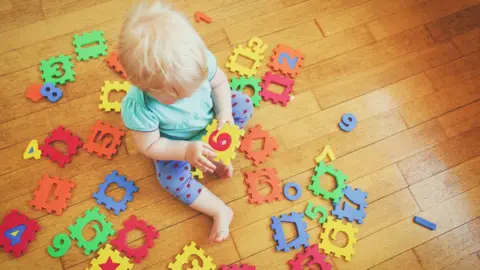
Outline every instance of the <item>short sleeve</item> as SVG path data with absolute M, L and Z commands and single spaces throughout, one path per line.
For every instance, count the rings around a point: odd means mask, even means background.
M 206 56 L 207 60 L 208 79 L 210 81 L 213 79 L 217 71 L 217 63 L 216 58 L 210 50 L 207 50 Z
M 121 115 L 125 126 L 129 129 L 144 132 L 148 132 L 156 130 L 159 128 L 159 120 L 151 110 L 147 107 L 143 98 L 143 93 L 137 88 L 132 87 L 128 93 L 122 101 Z M 141 92 L 136 94 L 136 91 Z

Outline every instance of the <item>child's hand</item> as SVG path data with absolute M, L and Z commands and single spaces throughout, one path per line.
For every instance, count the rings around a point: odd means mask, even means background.
M 234 123 L 234 121 L 232 116 L 231 113 L 229 114 L 218 114 L 217 113 L 216 118 L 218 122 L 218 124 L 217 129 L 219 130 L 227 123 L 231 124 L 232 126 Z
M 206 143 L 199 141 L 192 141 L 188 143 L 188 144 L 185 156 L 185 160 L 195 167 L 205 172 L 206 171 L 213 173 L 216 167 L 210 160 L 217 156 L 212 147 Z

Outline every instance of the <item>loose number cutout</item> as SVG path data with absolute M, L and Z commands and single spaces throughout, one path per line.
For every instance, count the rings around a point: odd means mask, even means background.
M 338 124 L 341 130 L 348 132 L 352 131 L 356 126 L 357 125 L 357 121 L 356 117 L 352 114 L 351 113 L 347 113 L 342 116 L 341 122 Z
M 278 62 L 281 64 L 285 63 L 282 61 L 287 61 L 288 64 L 291 69 L 294 69 L 298 61 L 298 57 L 296 56 L 292 58 L 287 53 L 283 52 L 284 53 L 281 53 L 278 59 Z
M 326 220 L 328 216 L 328 211 L 322 206 L 314 206 L 312 201 L 309 201 L 305 211 L 305 215 L 309 218 L 313 220 L 314 220 L 318 217 L 318 213 L 320 213 L 323 215 L 319 218 L 318 223 L 320 224 L 324 223 Z
M 321 154 L 315 158 L 315 161 L 318 163 L 325 160 L 326 156 L 327 157 L 331 160 L 329 161 L 333 161 L 336 159 L 335 155 L 332 150 L 330 145 L 326 145 L 323 150 Z
M 213 148 L 218 151 L 223 151 L 227 150 L 230 146 L 232 142 L 232 138 L 231 138 L 230 134 L 224 133 L 222 133 L 217 136 L 218 132 L 218 130 L 217 130 L 213 132 L 212 133 L 209 138 L 209 145 Z
M 49 255 L 55 258 L 57 258 L 63 256 L 70 248 L 71 244 L 71 240 L 67 235 L 63 234 L 57 234 L 53 240 L 53 246 L 54 247 L 48 246 L 48 251 Z

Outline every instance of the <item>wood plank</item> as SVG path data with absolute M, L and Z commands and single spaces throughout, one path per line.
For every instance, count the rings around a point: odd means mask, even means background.
M 452 137 L 457 136 L 470 130 L 480 127 L 480 101 L 472 103 L 448 113 L 438 118 L 439 122 L 447 135 L 447 136 Z
M 444 234 L 421 245 L 414 248 L 415 253 L 418 257 L 420 262 L 424 269 L 442 269 L 446 267 L 450 269 L 449 265 L 471 254 L 480 250 L 480 218 L 477 218 Z
M 479 264 L 480 264 L 480 251 L 476 253 L 470 254 L 470 255 L 450 265 L 449 264 L 449 269 L 454 270 L 475 270 L 477 269 Z
M 367 69 L 362 71 L 319 86 L 312 86 L 311 89 L 323 109 L 325 109 L 380 88 L 386 86 L 447 62 L 453 59 L 460 57 L 460 54 L 451 42 L 442 44 L 431 46 L 423 50 L 413 52 L 403 56 Z
M 26 254 L 19 258 L 10 257 L 11 259 L 0 263 L 0 269 L 18 270 L 22 270 L 27 266 L 32 269 L 41 269 L 62 270 L 63 268 L 60 259 L 54 258 L 48 255 L 45 249 L 39 249 L 35 250 L 28 250 Z
M 427 29 L 431 34 L 434 39 L 438 42 L 451 38 L 456 35 L 463 33 L 476 28 L 480 25 L 480 16 L 478 16 L 480 13 L 480 6 L 473 6 L 446 17 L 440 19 L 427 24 L 426 25 Z
M 415 254 L 412 250 L 403 253 L 380 264 L 372 268 L 369 269 L 374 270 L 382 270 L 399 269 L 422 270 L 423 270 L 422 266 L 420 264 Z
M 425 209 L 439 203 L 456 195 L 476 187 L 480 184 L 480 156 L 479 156 L 443 172 L 420 182 L 409 187 L 421 209 Z
M 50 18 L 68 13 L 86 8 L 110 1 L 111 0 L 69 0 L 65 1 L 65 0 L 61 1 L 53 0 L 42 0 L 41 10 L 43 10 L 46 18 Z
M 7 11 L 12 9 L 13 7 L 11 0 L 0 0 L 0 11 Z
M 473 30 L 456 36 L 452 38 L 452 40 L 462 53 L 462 54 L 466 55 L 475 51 L 480 50 L 480 28 L 477 28 Z
M 480 128 L 478 128 L 466 133 L 462 136 L 458 136 L 438 144 L 431 148 L 406 158 L 403 160 L 397 163 L 399 168 L 409 185 L 412 185 L 439 173 L 462 163 L 479 155 L 480 155 L 480 143 L 478 139 L 480 136 Z
M 2 25 L 0 32 L 5 32 L 17 28 L 40 21 L 45 19 L 44 15 L 41 9 L 41 1 L 35 0 L 27 4 L 21 5 L 16 4 L 13 8 L 5 11 L 0 11 L 0 25 Z

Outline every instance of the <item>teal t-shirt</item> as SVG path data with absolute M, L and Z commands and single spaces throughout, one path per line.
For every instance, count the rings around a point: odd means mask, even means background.
M 132 85 L 127 94 L 122 101 L 121 116 L 126 127 L 132 130 L 144 132 L 154 131 L 159 129 L 161 136 L 174 140 L 198 140 L 204 135 L 206 126 L 214 119 L 212 92 L 210 82 L 215 75 L 217 69 L 216 58 L 209 50 L 207 56 L 208 79 L 203 82 L 198 90 L 190 97 L 180 100 L 173 104 L 169 105 L 163 104 L 148 94 L 137 87 Z

